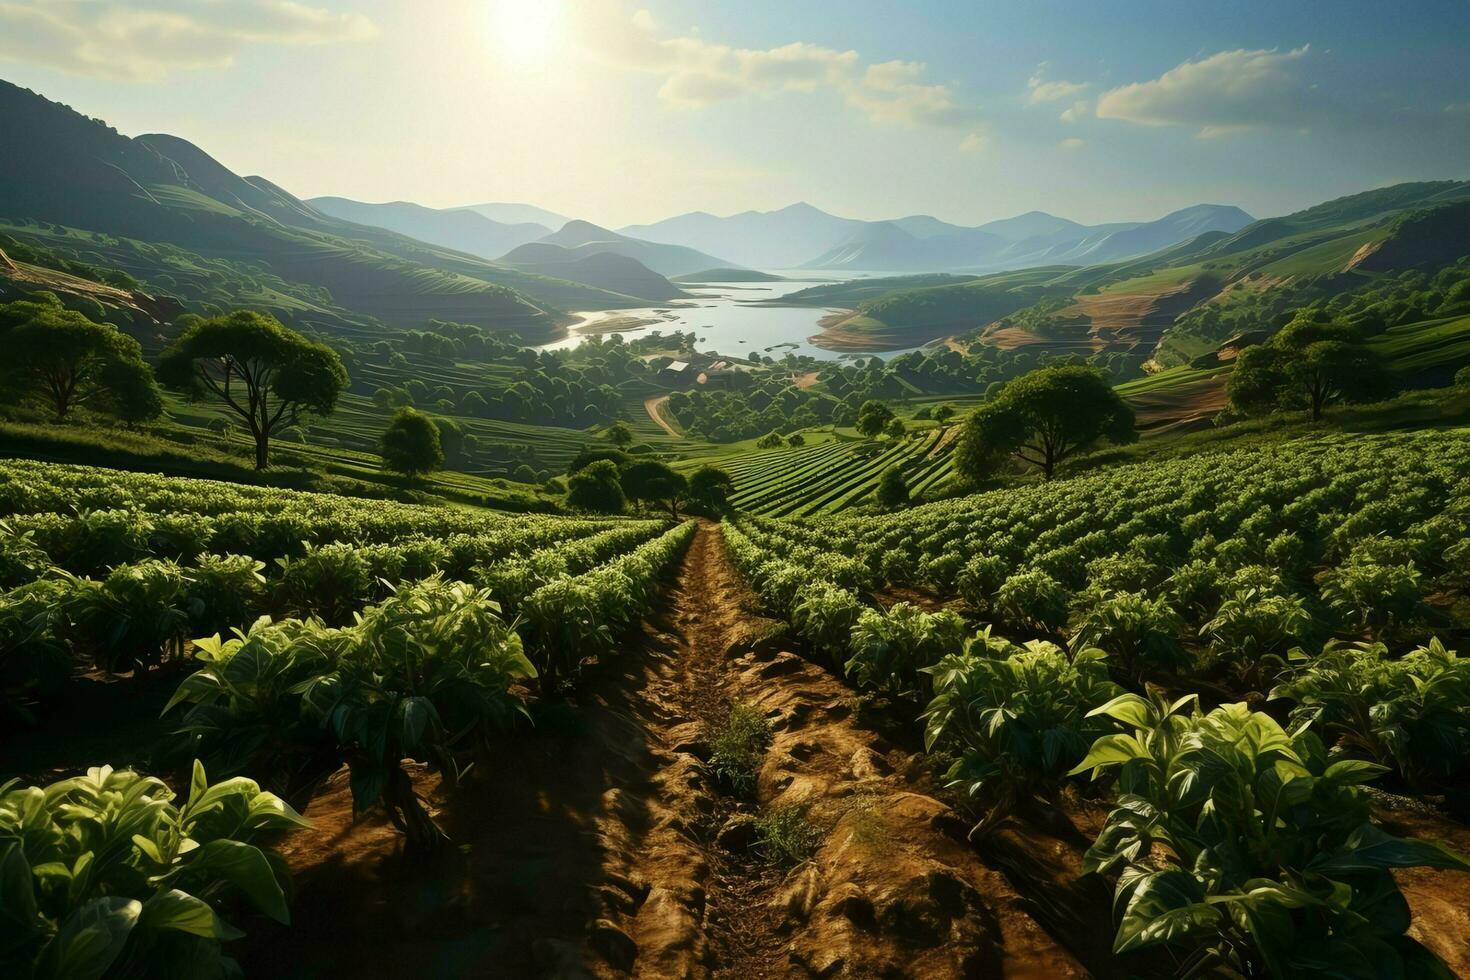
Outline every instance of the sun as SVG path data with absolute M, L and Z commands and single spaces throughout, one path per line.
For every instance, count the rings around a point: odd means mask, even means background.
M 506 58 L 517 61 L 530 61 L 542 59 L 555 47 L 560 37 L 562 24 L 562 0 L 490 0 L 490 28 L 497 47 Z

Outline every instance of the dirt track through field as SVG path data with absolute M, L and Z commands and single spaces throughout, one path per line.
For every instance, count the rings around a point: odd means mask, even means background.
M 934 795 L 922 754 L 895 744 L 861 723 L 852 691 L 825 670 L 788 651 L 778 624 L 760 617 L 755 598 L 729 563 L 718 525 L 702 525 L 663 607 L 619 654 L 587 672 L 572 704 L 540 708 L 535 731 L 508 736 L 475 778 L 448 795 L 429 777 L 417 782 L 459 848 L 436 864 L 402 860 L 397 835 L 376 817 L 354 821 L 344 772 L 306 811 L 319 830 L 286 839 L 285 849 L 300 884 L 291 928 L 252 923 L 244 963 L 249 975 L 331 977 L 564 976 L 682 978 L 1084 976 L 1083 967 L 1030 914 L 1035 908 L 964 839 L 970 824 Z M 741 800 L 717 785 L 705 766 L 708 734 L 737 701 L 767 717 L 772 734 L 755 791 Z M 773 866 L 721 830 L 781 806 L 797 806 L 821 835 L 819 850 L 797 868 Z

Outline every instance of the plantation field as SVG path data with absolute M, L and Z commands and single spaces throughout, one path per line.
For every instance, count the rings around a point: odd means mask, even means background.
M 953 476 L 950 464 L 951 440 L 941 428 L 917 431 L 898 441 L 835 440 L 805 447 L 755 451 L 708 460 L 729 473 L 734 482 L 730 505 L 750 513 L 778 517 L 796 517 L 839 512 L 871 500 L 882 472 L 895 465 L 904 473 L 912 494 L 945 486 Z M 680 464 L 691 468 L 705 459 Z

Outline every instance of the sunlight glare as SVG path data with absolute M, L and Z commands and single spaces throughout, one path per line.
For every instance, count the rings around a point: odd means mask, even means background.
M 562 11 L 561 0 L 491 0 L 490 28 L 497 47 L 506 58 L 518 61 L 530 61 L 542 58 L 556 45 L 561 31 Z

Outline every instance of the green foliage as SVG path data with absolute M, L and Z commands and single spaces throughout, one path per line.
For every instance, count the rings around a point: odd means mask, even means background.
M 1120 670 L 1139 687 L 1146 678 L 1190 666 L 1191 658 L 1178 639 L 1183 631 L 1182 622 L 1164 598 L 1148 598 L 1143 593 L 1104 591 L 1085 611 L 1076 624 L 1072 640 L 1073 647 L 1099 648 L 1108 652 Z
M 885 403 L 875 400 L 870 400 L 863 403 L 858 412 L 855 427 L 859 433 L 869 438 L 874 438 L 885 432 L 888 426 L 896 417 L 890 408 Z
M 1242 975 L 1449 976 L 1442 963 L 1406 935 L 1410 911 L 1391 873 L 1396 867 L 1470 868 L 1470 862 L 1436 843 L 1396 839 L 1374 826 L 1363 785 L 1383 769 L 1357 760 L 1330 761 L 1319 739 L 1308 729 L 1289 734 L 1269 716 L 1232 703 L 1204 714 L 1190 695 L 1172 703 L 1125 695 L 1095 710 L 1125 730 L 1099 738 L 1074 773 L 1117 772 L 1122 795 L 1086 859 L 1086 870 L 1118 875 L 1117 906 L 1123 911 L 1113 950 L 1119 954 L 1164 943 L 1182 950 L 1190 969 L 1216 965 Z
M 689 494 L 689 481 L 681 474 L 671 469 L 667 464 L 654 460 L 639 460 L 626 464 L 620 472 L 619 481 L 627 498 L 633 502 L 664 507 L 668 510 L 671 518 L 675 520 L 679 519 L 678 504 Z
M 0 341 L 7 353 L 0 369 L 0 381 L 26 397 L 33 397 L 45 403 L 59 420 L 68 418 L 73 409 L 85 407 L 109 413 L 131 423 L 151 420 L 162 414 L 162 401 L 151 372 L 143 361 L 140 344 L 111 325 L 95 323 L 78 313 L 65 309 L 53 294 L 44 292 L 0 307 Z
M 241 899 L 278 922 L 288 923 L 288 873 L 284 860 L 259 844 L 267 836 L 308 826 L 290 807 L 246 778 L 208 784 L 203 765 L 195 762 L 187 799 L 181 804 L 162 780 L 105 766 L 43 787 L 22 787 L 15 780 L 0 787 L 0 900 L 5 926 L 0 969 L 19 980 L 48 977 L 82 980 L 129 976 L 165 976 L 202 980 L 238 972 L 238 967 L 224 952 L 224 944 L 244 935 L 219 914 L 226 901 Z
M 928 683 L 927 669 L 962 647 L 965 628 L 963 620 L 952 612 L 928 613 L 908 602 L 898 602 L 885 612 L 867 608 L 859 617 L 852 631 L 846 673 L 860 685 L 899 694 L 927 695 Z
M 824 653 L 838 666 L 842 663 L 850 642 L 851 635 L 865 609 L 862 603 L 849 591 L 826 580 L 805 583 L 796 594 L 790 613 L 791 623 L 798 633 L 815 650 Z
M 1068 597 L 1066 589 L 1052 576 L 1040 570 L 1029 570 L 1016 573 L 1006 579 L 994 595 L 994 610 L 1008 622 L 1050 632 L 1058 631 L 1066 624 L 1068 613 Z
M 769 863 L 785 867 L 795 866 L 811 859 L 821 847 L 825 835 L 809 820 L 809 808 L 802 804 L 782 804 L 764 811 L 756 820 L 756 851 Z
M 635 441 L 635 437 L 626 423 L 622 421 L 617 421 L 608 426 L 604 433 L 604 438 L 620 449 L 624 449 Z
M 271 315 L 242 309 L 228 315 L 193 323 L 159 356 L 158 371 L 160 380 L 197 398 L 211 397 L 240 419 L 253 438 L 256 448 L 256 468 L 263 469 L 269 464 L 269 442 L 275 433 L 298 424 L 304 414 L 330 415 L 349 379 L 340 357 L 328 346 L 312 341 L 285 327 Z
M 1276 686 L 1270 697 L 1295 701 L 1291 717 L 1294 727 L 1307 723 L 1333 741 L 1333 752 L 1344 757 L 1366 760 L 1393 770 L 1409 785 L 1423 792 L 1462 787 L 1470 769 L 1470 660 L 1461 659 L 1436 639 L 1398 659 L 1392 659 L 1382 644 L 1329 645 L 1322 653 L 1299 665 Z
M 445 460 L 440 431 L 431 417 L 405 406 L 397 410 L 382 437 L 380 449 L 384 468 L 405 474 L 410 477 L 421 476 L 441 467 Z
M 1045 478 L 1050 479 L 1059 464 L 1102 439 L 1121 445 L 1137 439 L 1133 413 L 1099 371 L 1087 367 L 1044 367 L 1007 384 L 1002 392 L 973 413 L 965 425 L 956 454 L 955 467 L 971 481 L 982 481 L 995 473 L 1001 462 L 1010 456 L 1040 468 Z
M 1364 344 L 1361 334 L 1345 321 L 1328 319 L 1318 310 L 1305 310 L 1267 342 L 1245 349 L 1238 358 L 1228 386 L 1232 405 L 1242 413 L 1257 414 L 1284 408 L 1307 408 L 1314 421 L 1320 418 L 1325 407 L 1338 402 L 1370 401 L 1384 396 L 1389 388 L 1388 376 Z
M 909 496 L 909 490 L 902 471 L 897 467 L 891 467 L 885 470 L 879 481 L 875 496 L 879 504 L 886 508 L 892 508 L 900 506 L 908 502 Z
M 770 726 L 764 715 L 752 706 L 744 704 L 734 704 L 730 709 L 722 724 L 708 736 L 710 752 L 708 767 L 718 780 L 738 795 L 750 796 L 755 790 L 760 768 L 770 741 Z
M 1088 713 L 1120 693 L 1110 679 L 1106 655 L 1098 649 L 1084 649 L 1072 657 L 1053 644 L 1033 641 L 1022 649 L 990 635 L 989 629 L 966 642 L 964 652 L 949 654 L 927 670 L 932 676 L 934 696 L 924 714 L 926 749 L 950 753 L 956 757 L 946 776 L 951 786 L 959 786 L 987 814 L 980 827 L 991 827 L 1029 798 L 1053 793 L 1064 777 L 1085 755 L 1091 738 L 1104 730 Z
M 708 514 L 719 514 L 726 508 L 729 495 L 735 484 L 729 473 L 724 470 L 713 466 L 706 465 L 698 468 L 688 477 L 688 493 L 690 504 L 701 509 Z
M 626 497 L 620 481 L 620 473 L 616 464 L 609 460 L 599 460 L 589 464 L 571 475 L 567 482 L 566 505 L 571 508 L 592 513 L 607 514 L 621 513 L 626 508 Z

